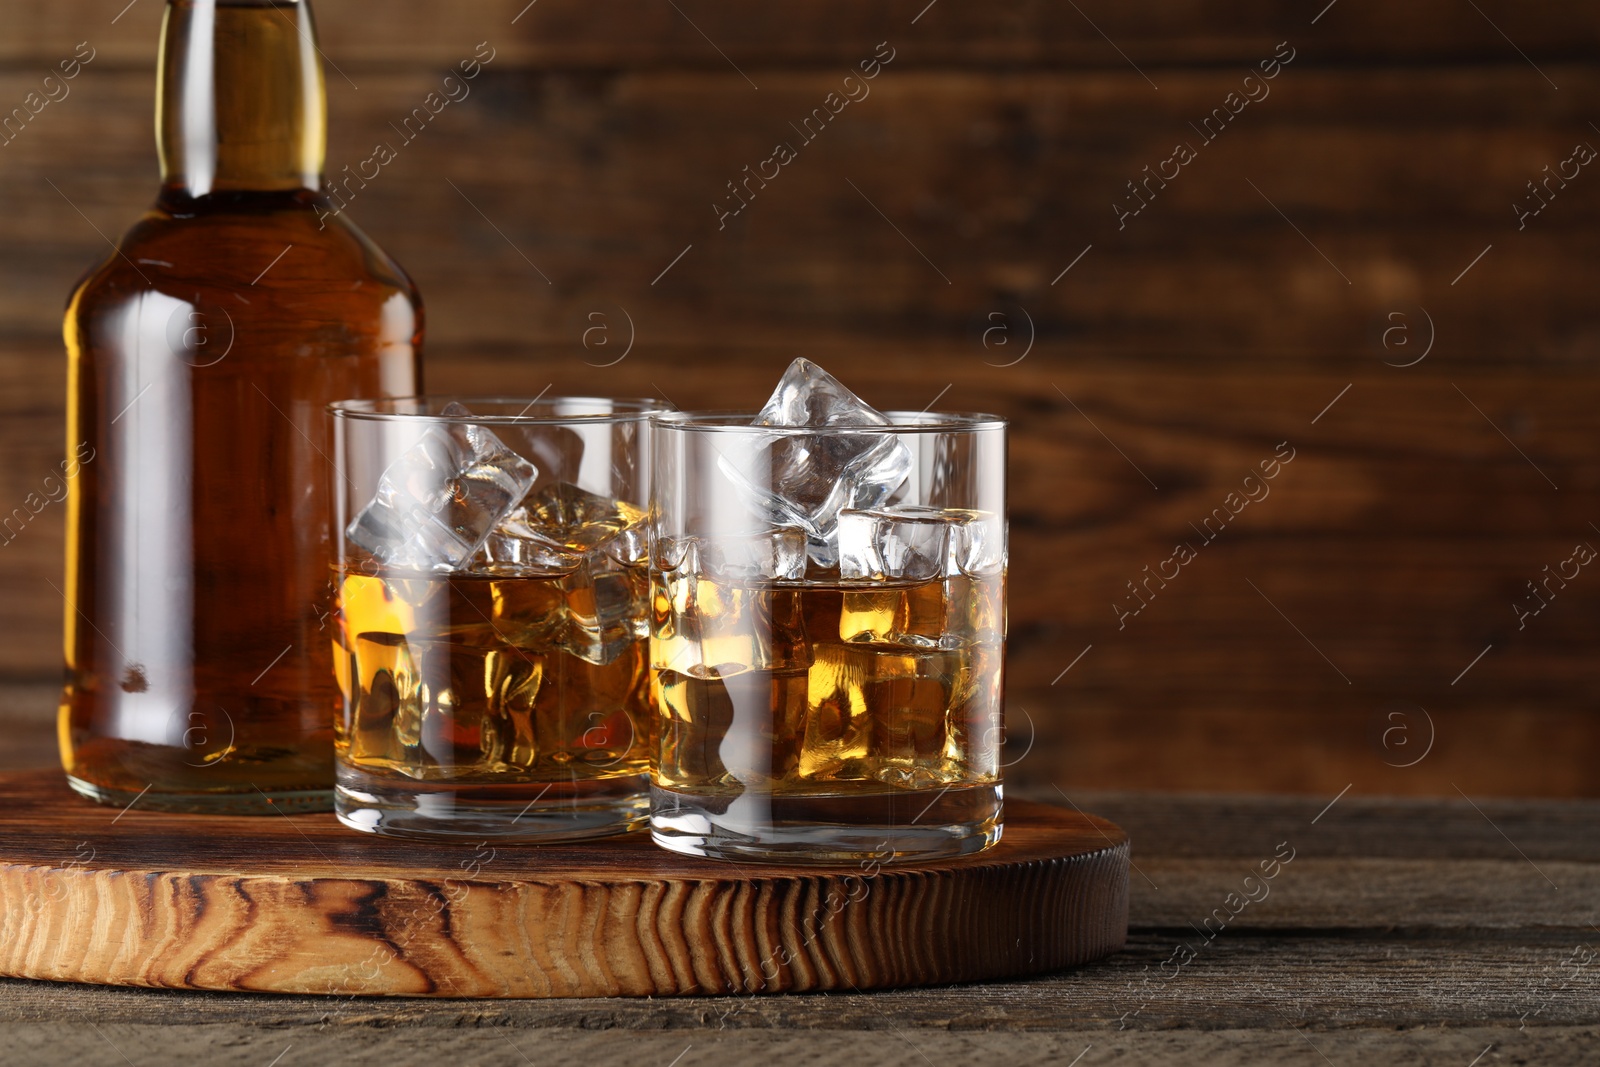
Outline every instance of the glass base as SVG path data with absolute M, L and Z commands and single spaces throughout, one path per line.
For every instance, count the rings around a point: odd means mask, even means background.
M 495 840 L 525 843 L 555 843 L 593 839 L 625 833 L 643 826 L 648 814 L 647 777 L 642 774 L 590 780 L 494 785 L 398 780 L 340 766 L 333 807 L 340 822 L 353 829 L 386 836 L 433 841 Z
M 138 792 L 99 786 L 69 774 L 65 776 L 70 787 L 81 796 L 108 806 L 175 813 L 230 815 L 268 815 L 278 813 L 299 813 L 326 812 L 333 807 L 333 792 L 327 789 L 303 790 L 251 790 L 247 792 L 163 792 L 152 788 Z
M 883 864 L 913 862 L 970 855 L 998 843 L 1002 832 L 1002 786 L 990 785 L 880 793 L 848 793 L 790 796 L 750 793 L 735 796 L 695 794 L 652 785 L 650 826 L 655 843 L 674 852 L 716 859 L 817 864 Z

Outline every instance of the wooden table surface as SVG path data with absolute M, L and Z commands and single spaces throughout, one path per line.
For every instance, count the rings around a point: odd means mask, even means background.
M 1593 1064 L 1600 1042 L 1600 802 L 1375 799 L 1352 792 L 1334 797 L 1242 797 L 1085 793 L 1070 800 L 1127 828 L 1135 847 L 1128 949 L 1103 963 L 1034 980 L 857 995 L 539 1001 L 385 1000 L 181 993 L 0 980 L 0 1062 L 36 1065 L 189 1062 L 289 1067 L 296 1064 L 541 1064 L 577 1060 L 634 1067 L 692 1067 L 757 1059 L 915 1065 L 993 1061 L 1008 1064 L 1262 1063 Z

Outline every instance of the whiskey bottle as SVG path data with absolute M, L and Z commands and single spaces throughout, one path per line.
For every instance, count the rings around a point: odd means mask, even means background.
M 73 291 L 63 324 L 69 361 L 67 451 L 80 470 L 69 492 L 65 627 L 66 676 L 58 724 L 63 760 L 72 788 L 100 802 L 154 809 L 239 813 L 322 809 L 331 806 L 333 721 L 337 705 L 328 604 L 331 424 L 324 405 L 343 398 L 411 395 L 420 391 L 421 302 L 411 280 L 323 194 L 326 110 L 322 72 L 308 0 L 168 0 L 160 49 L 157 126 L 162 182 L 155 204 Z

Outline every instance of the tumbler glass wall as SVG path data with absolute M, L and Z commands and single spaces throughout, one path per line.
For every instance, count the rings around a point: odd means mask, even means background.
M 1004 422 L 991 417 L 889 412 L 890 426 L 754 427 L 748 415 L 670 413 L 656 419 L 651 663 L 656 674 L 657 732 L 651 824 L 657 842 L 679 851 L 725 858 L 883 861 L 968 853 L 999 840 L 1006 561 Z M 815 471 L 845 470 L 832 498 L 845 505 L 819 517 L 786 504 L 784 493 Z M 853 508 L 849 472 L 872 465 L 906 475 L 879 506 Z M 814 500 L 827 486 L 804 490 Z
M 332 565 L 339 611 L 330 638 L 344 707 L 335 731 L 338 818 L 355 828 L 403 836 L 491 835 L 530 840 L 574 839 L 624 831 L 644 821 L 651 725 L 647 655 L 646 505 L 649 475 L 648 401 L 566 398 L 546 399 L 416 398 L 335 405 L 339 552 Z

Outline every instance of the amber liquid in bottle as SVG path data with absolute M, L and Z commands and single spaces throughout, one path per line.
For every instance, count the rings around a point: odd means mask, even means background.
M 59 723 L 64 766 L 76 791 L 106 803 L 172 810 L 234 812 L 323 809 L 331 806 L 333 722 L 340 702 L 332 670 L 330 598 L 331 426 L 324 405 L 339 399 L 420 392 L 421 303 L 408 276 L 321 195 L 325 134 L 324 85 L 307 0 L 169 0 L 162 36 L 157 120 L 163 184 L 156 203 L 70 297 L 64 330 L 69 359 L 68 456 L 79 469 L 69 495 L 65 630 L 66 677 Z

